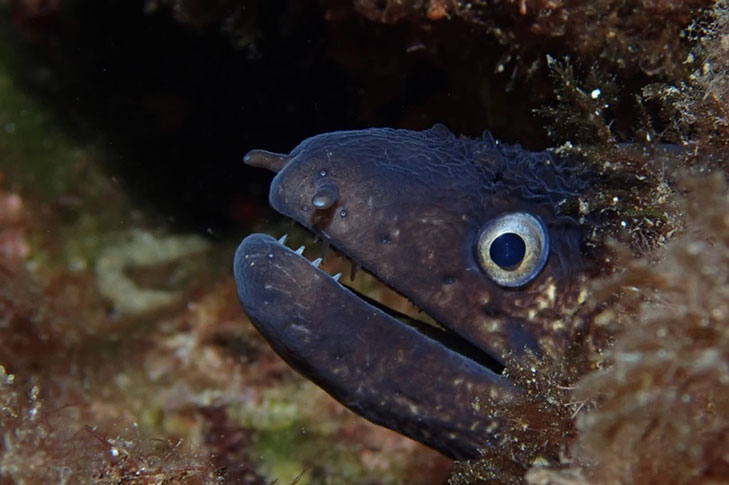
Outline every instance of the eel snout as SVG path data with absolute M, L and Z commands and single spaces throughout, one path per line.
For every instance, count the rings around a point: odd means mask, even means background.
M 502 425 L 493 415 L 491 406 L 484 403 L 502 406 L 513 400 L 517 392 L 510 383 L 491 370 L 432 339 L 357 297 L 334 278 L 301 255 L 268 235 L 252 234 L 244 239 L 235 254 L 234 269 L 240 301 L 254 324 L 279 354 L 296 370 L 316 383 L 349 408 L 375 423 L 394 429 L 457 459 L 476 456 L 479 449 L 485 448 Z

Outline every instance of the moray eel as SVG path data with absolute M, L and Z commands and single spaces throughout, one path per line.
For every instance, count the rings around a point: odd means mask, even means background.
M 277 172 L 270 189 L 270 206 L 308 228 L 436 319 L 437 327 L 401 318 L 355 293 L 313 263 L 271 236 L 254 233 L 243 240 L 235 253 L 234 270 L 240 302 L 253 323 L 283 359 L 346 406 L 371 421 L 397 431 L 459 460 L 477 456 L 480 450 L 498 446 L 497 434 L 505 424 L 498 411 L 526 392 L 501 374 L 510 359 L 531 357 L 560 359 L 575 331 L 569 319 L 582 302 L 587 259 L 582 225 L 564 209 L 588 188 L 587 177 L 543 152 L 532 152 L 493 140 L 487 132 L 481 140 L 457 137 L 441 124 L 423 132 L 382 128 L 321 134 L 303 141 L 288 156 L 254 149 L 245 156 L 245 163 Z

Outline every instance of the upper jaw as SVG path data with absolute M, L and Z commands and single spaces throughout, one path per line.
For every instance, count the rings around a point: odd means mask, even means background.
M 390 202 L 386 194 L 369 195 L 366 185 L 341 190 L 338 203 L 324 210 L 317 210 L 311 203 L 312 183 L 285 169 L 277 175 L 272 184 L 269 198 L 271 206 L 280 213 L 294 220 L 324 239 L 378 279 L 404 296 L 443 326 L 503 365 L 511 354 L 521 354 L 526 348 L 538 353 L 538 344 L 532 328 L 518 317 L 507 317 L 503 307 L 509 304 L 511 292 L 499 288 L 485 277 L 475 258 L 473 244 L 483 220 L 489 218 L 488 210 L 476 211 L 469 202 L 461 210 L 442 204 L 428 204 L 428 188 L 405 189 L 414 202 L 401 201 Z M 388 186 L 379 190 L 390 193 L 397 189 Z M 498 213 L 498 205 L 490 210 Z

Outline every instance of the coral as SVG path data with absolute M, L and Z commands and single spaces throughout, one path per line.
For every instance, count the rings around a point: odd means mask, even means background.
M 97 257 L 95 264 L 96 277 L 100 293 L 112 301 L 115 310 L 122 314 L 138 314 L 153 311 L 178 301 L 184 295 L 179 291 L 141 287 L 128 275 L 133 269 L 156 266 L 164 266 L 165 279 L 169 280 L 180 279 L 179 275 L 175 278 L 175 272 L 181 272 L 181 263 L 170 268 L 169 263 L 180 262 L 188 262 L 200 253 L 210 248 L 209 242 L 197 235 L 160 237 L 148 232 L 136 230 L 132 231 L 130 240 L 115 246 L 106 246 Z

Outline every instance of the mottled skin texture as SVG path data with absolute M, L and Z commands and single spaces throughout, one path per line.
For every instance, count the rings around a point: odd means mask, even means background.
M 582 227 L 563 210 L 586 188 L 586 177 L 556 162 L 547 152 L 535 153 L 493 141 L 488 135 L 476 140 L 456 137 L 438 124 L 425 132 L 379 129 L 324 134 L 307 139 L 286 156 L 256 150 L 246 155 L 246 163 L 278 171 L 270 189 L 270 203 L 276 210 L 306 226 L 423 309 L 445 329 L 425 335 L 362 300 L 302 257 L 267 235 L 253 234 L 242 242 L 236 254 L 234 267 L 240 301 L 254 324 L 289 364 L 356 412 L 373 421 L 403 433 L 457 459 L 478 456 L 479 450 L 498 445 L 492 436 L 506 426 L 498 410 L 518 400 L 523 391 L 499 374 L 501 364 L 534 356 L 559 360 L 574 336 L 570 318 L 582 303 L 585 274 L 591 264 L 585 255 Z M 551 243 L 548 261 L 536 278 L 520 288 L 504 288 L 491 281 L 477 263 L 475 245 L 480 229 L 500 214 L 522 211 L 539 217 L 547 227 Z M 459 344 L 445 346 L 438 334 L 468 342 L 493 360 L 476 359 Z M 336 202 L 322 211 L 311 204 L 314 194 L 338 194 Z

